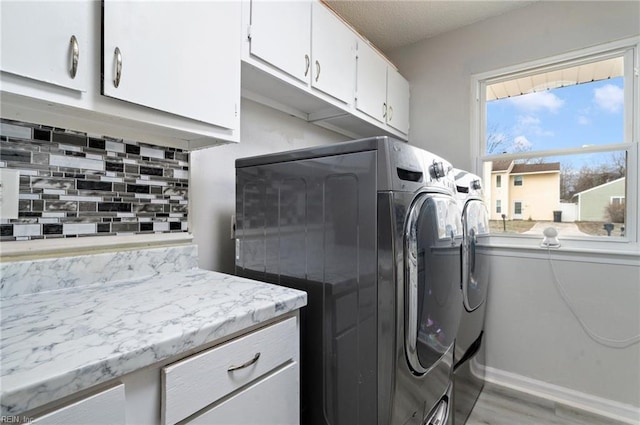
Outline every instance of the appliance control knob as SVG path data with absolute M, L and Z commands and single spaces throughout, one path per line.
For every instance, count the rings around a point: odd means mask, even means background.
M 476 179 L 471 182 L 471 188 L 474 190 L 480 190 L 481 188 L 481 181 Z
M 444 165 L 442 162 L 438 162 L 434 161 L 429 168 L 430 174 L 432 178 L 438 179 L 444 176 L 445 176 L 445 172 Z

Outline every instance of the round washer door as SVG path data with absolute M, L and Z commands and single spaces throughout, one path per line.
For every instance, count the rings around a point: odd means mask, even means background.
M 478 239 L 488 235 L 489 231 L 488 216 L 487 210 L 483 202 L 479 200 L 471 200 L 466 203 L 462 217 L 464 230 L 463 259 L 463 298 L 464 306 L 467 311 L 472 311 L 478 308 L 485 301 L 487 292 L 489 277 L 488 273 L 489 269 L 487 260 L 478 247 Z
M 449 349 L 453 343 L 457 332 L 462 310 L 461 271 L 461 259 L 462 227 L 460 210 L 453 198 L 445 195 L 425 193 L 417 197 L 410 210 L 405 229 L 405 344 L 408 363 L 415 374 L 425 374 Z

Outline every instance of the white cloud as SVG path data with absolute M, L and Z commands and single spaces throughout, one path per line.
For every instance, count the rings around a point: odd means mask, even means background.
M 612 113 L 615 113 L 621 110 L 624 102 L 624 93 L 622 88 L 611 84 L 608 84 L 594 90 L 594 101 L 600 108 Z
M 531 111 L 531 112 L 545 109 L 551 112 L 555 112 L 563 106 L 565 100 L 563 100 L 554 94 L 547 91 L 542 92 L 537 92 L 510 98 L 510 101 L 518 108 L 527 111 Z
M 588 117 L 587 117 L 583 115 L 579 115 L 577 118 L 577 122 L 581 125 L 589 125 L 591 122 Z
M 540 119 L 534 116 L 530 115 L 525 115 L 527 116 L 519 116 L 518 119 L 518 124 L 522 126 L 528 126 L 539 125 L 540 123 Z
M 513 142 L 511 146 L 511 152 L 522 152 L 530 150 L 532 146 L 532 143 L 524 136 L 519 136 L 515 137 Z
M 554 135 L 553 131 L 546 130 L 542 128 L 541 124 L 541 120 L 536 116 L 530 114 L 528 115 L 521 115 L 517 117 L 517 122 L 513 129 L 515 133 L 534 134 L 532 135 L 548 137 Z

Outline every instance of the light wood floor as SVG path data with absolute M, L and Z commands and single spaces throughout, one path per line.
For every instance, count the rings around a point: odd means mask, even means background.
M 547 400 L 534 397 L 530 395 L 510 390 L 487 383 L 479 397 L 466 425 L 619 425 L 623 423 L 595 415 Z

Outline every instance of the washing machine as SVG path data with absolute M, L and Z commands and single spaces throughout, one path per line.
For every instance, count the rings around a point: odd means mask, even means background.
M 462 230 L 461 215 L 455 196 L 455 181 L 450 163 L 433 154 L 388 137 L 378 137 L 236 160 L 236 271 L 238 275 L 307 291 L 309 304 L 301 310 L 301 424 L 368 425 L 443 424 L 450 420 L 454 343 L 463 307 L 461 265 Z
M 462 264 L 463 302 L 462 317 L 456 338 L 454 354 L 453 415 L 455 425 L 465 424 L 484 386 L 485 342 L 484 328 L 487 294 L 490 278 L 489 260 L 486 249 L 489 232 L 488 212 L 483 200 L 481 177 L 455 168 L 454 173 L 456 181 L 457 196 L 462 214 L 463 232 Z

